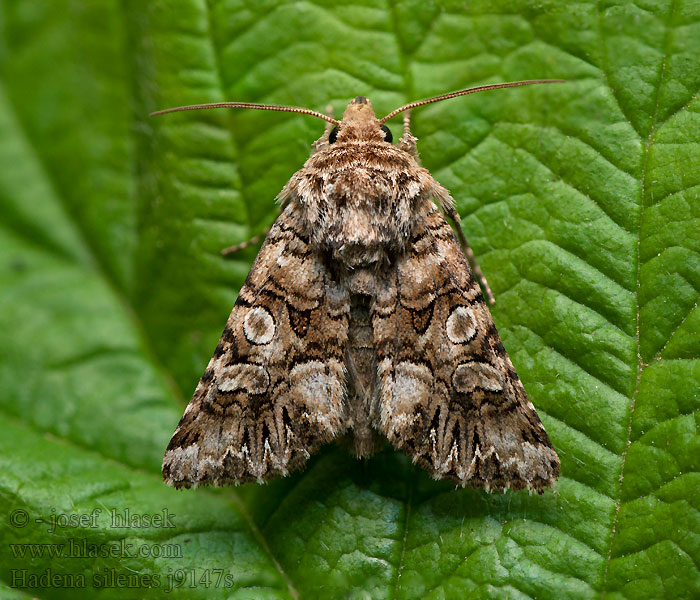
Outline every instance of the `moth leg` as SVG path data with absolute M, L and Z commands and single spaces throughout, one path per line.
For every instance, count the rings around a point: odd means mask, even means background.
M 477 261 L 473 252 L 466 239 L 460 224 L 461 218 L 454 205 L 454 201 L 449 193 L 443 186 L 436 184 L 433 190 L 434 197 L 445 215 L 451 223 L 456 231 L 460 245 L 471 267 L 473 272 L 480 284 L 489 304 L 491 305 L 495 304 L 495 299 L 486 279 Z
M 241 243 L 225 248 L 221 250 L 221 254 L 225 256 L 226 255 L 238 252 L 258 243 L 266 238 L 270 231 L 270 227 L 267 227 L 264 232 L 258 235 L 254 236 L 245 242 Z
M 412 135 L 410 131 L 410 110 L 406 110 L 403 115 L 403 135 L 399 141 L 399 148 L 409 153 L 418 161 L 418 154 L 416 142 L 417 142 L 417 138 Z
M 324 135 L 327 140 L 331 130 L 332 130 L 333 124 L 327 121 L 325 123 Z M 334 118 L 334 111 L 332 105 L 328 104 L 326 108 L 326 113 L 330 118 Z
M 495 299 L 486 279 L 478 263 L 472 250 L 467 241 L 460 224 L 457 221 L 456 226 L 460 243 L 465 254 L 485 294 L 490 305 L 495 305 Z
M 312 155 L 319 151 L 321 148 L 326 147 L 329 143 L 329 137 L 331 132 L 333 128 L 333 124 L 329 122 L 326 122 L 324 132 L 322 136 L 317 140 L 313 144 L 313 148 L 310 155 Z M 326 113 L 329 117 L 334 118 L 333 106 L 329 105 L 326 108 Z
M 494 305 L 495 299 L 486 279 L 477 261 L 473 251 L 467 241 L 461 226 L 459 215 L 453 206 L 452 211 L 448 211 L 447 215 L 453 223 L 456 230 L 460 244 L 471 266 L 473 272 L 480 284 L 489 304 Z

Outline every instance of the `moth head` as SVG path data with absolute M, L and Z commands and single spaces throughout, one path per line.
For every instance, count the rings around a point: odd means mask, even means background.
M 343 115 L 342 121 L 329 132 L 329 144 L 342 143 L 349 143 L 357 141 L 392 142 L 392 135 L 390 130 L 378 120 L 375 114 L 370 100 L 363 96 L 359 96 L 349 103 Z

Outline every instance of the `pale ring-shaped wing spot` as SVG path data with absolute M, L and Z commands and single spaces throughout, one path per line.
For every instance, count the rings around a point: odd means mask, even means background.
M 271 314 L 265 309 L 261 307 L 253 307 L 246 315 L 244 319 L 243 328 L 246 339 L 253 344 L 260 345 L 268 344 L 273 339 L 276 329 L 274 320 Z
M 446 332 L 450 341 L 455 344 L 467 343 L 473 339 L 477 332 L 476 325 L 476 320 L 473 312 L 471 308 L 467 306 L 457 306 L 452 311 L 446 322 Z

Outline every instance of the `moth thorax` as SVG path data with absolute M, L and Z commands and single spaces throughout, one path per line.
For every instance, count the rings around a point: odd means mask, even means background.
M 351 269 L 380 264 L 385 265 L 397 251 L 403 251 L 410 234 L 415 203 L 414 198 L 390 195 L 394 179 L 393 174 L 374 174 L 376 181 L 367 181 L 372 174 L 364 169 L 349 170 L 329 175 L 326 200 L 317 210 L 315 222 L 311 229 L 319 245 L 330 251 L 334 259 Z

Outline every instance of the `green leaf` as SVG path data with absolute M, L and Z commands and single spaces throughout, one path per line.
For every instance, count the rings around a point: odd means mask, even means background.
M 0 598 L 161 598 L 172 584 L 177 598 L 697 598 L 700 594 L 700 143 L 700 5 L 689 0 L 631 2 L 475 1 L 246 2 L 230 0 L 38 2 L 0 1 L 0 310 Z M 484 83 L 546 77 L 565 78 L 569 83 L 485 93 L 425 107 L 411 115 L 423 163 L 455 196 L 467 235 L 498 300 L 492 312 L 506 346 L 562 460 L 562 475 L 554 490 L 537 497 L 521 493 L 491 494 L 435 482 L 391 448 L 363 463 L 330 444 L 304 471 L 263 486 L 177 492 L 161 484 L 159 466 L 165 447 L 214 347 L 255 253 L 252 248 L 225 260 L 218 251 L 263 231 L 276 214 L 273 198 L 305 158 L 324 125 L 305 116 L 249 111 L 209 111 L 147 118 L 148 111 L 184 104 L 226 100 L 288 104 L 340 113 L 351 97 L 366 95 L 381 115 L 408 101 Z M 137 520 L 124 529 L 111 519 L 127 510 Z

